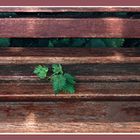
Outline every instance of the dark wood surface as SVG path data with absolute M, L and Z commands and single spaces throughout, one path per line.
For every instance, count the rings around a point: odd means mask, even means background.
M 76 93 L 75 94 L 71 94 L 61 93 L 57 95 L 54 94 L 52 87 L 50 84 L 42 83 L 28 83 L 26 80 L 26 83 L 19 83 L 21 82 L 16 83 L 12 82 L 13 83 L 0 83 L 0 101 L 48 101 L 78 101 L 76 102 L 83 101 L 140 101 L 140 82 L 100 82 L 93 82 L 87 83 L 81 82 L 83 83 L 78 83 L 75 85 L 76 89 Z
M 139 54 L 140 49 L 133 48 L 129 49 L 114 49 L 112 48 L 108 49 L 102 48 L 98 49 L 92 48 L 60 48 L 51 49 L 47 48 L 3 48 L 0 51 L 1 55 L 0 60 L 0 90 L 1 94 L 0 97 L 0 101 L 62 101 L 69 100 L 84 101 L 82 100 L 89 101 L 124 101 L 128 100 L 135 101 L 140 101 L 140 58 Z M 77 81 L 76 88 L 76 93 L 71 95 L 60 93 L 60 95 L 55 96 L 52 89 L 51 85 L 48 84 L 47 81 L 40 80 L 32 73 L 37 63 L 42 65 L 49 64 L 49 68 L 51 63 L 58 63 L 63 64 L 64 71 L 69 73 L 75 76 Z
M 140 7 L 115 7 L 108 6 L 104 7 L 0 7 L 0 12 L 140 12 Z
M 68 133 L 101 133 L 105 132 L 106 133 L 110 132 L 130 133 L 136 133 L 140 132 L 140 102 L 110 102 L 106 101 L 106 102 L 85 101 L 77 102 L 72 101 L 70 102 L 29 102 L 25 102 L 21 103 L 21 102 L 16 103 L 14 102 L 10 102 L 0 103 L 0 132 L 3 133 L 11 132 L 12 133 Z
M 24 48 L 18 47 L 20 48 L 1 48 L 0 51 L 0 64 L 38 64 L 42 63 L 49 64 L 55 63 L 68 64 L 89 64 L 102 63 L 100 64 L 107 63 L 139 63 L 140 61 L 140 49 L 132 48 L 128 49 L 124 48 L 113 48 L 87 48 L 60 48 L 40 48 Z
M 45 48 L 1 48 L 0 51 L 0 133 L 50 133 L 91 133 L 110 132 L 133 133 L 140 132 L 140 67 L 140 49 L 131 48 L 133 49 L 111 49 L 75 48 L 60 48 L 51 49 Z M 106 38 L 115 37 L 139 38 L 140 34 L 139 19 L 104 18 L 94 19 L 73 19 L 63 18 L 58 19 L 28 18 L 0 18 L 0 37 L 21 37 L 25 38 L 64 37 L 83 37 Z M 67 94 L 61 93 L 55 97 L 51 85 L 44 81 L 39 80 L 32 72 L 35 66 L 40 63 L 44 64 L 59 63 L 63 64 L 66 71 L 76 76 L 77 81 L 75 94 Z M 117 8 L 113 7 L 95 8 L 48 8 L 10 7 L 4 8 L 0 7 L 0 12 L 106 12 L 104 11 L 113 12 L 140 12 L 140 8 Z
M 95 38 L 139 38 L 140 36 L 140 19 L 131 19 L 111 18 L 96 18 L 92 19 L 88 18 L 84 19 L 76 18 L 78 19 L 70 18 L 44 18 L 46 19 L 38 18 L 1 18 L 0 21 L 0 30 L 2 30 L 2 32 L 0 32 L 0 37 L 3 38 L 14 38 L 14 37 L 18 38 L 22 37 L 27 38 L 48 38 L 67 37 L 71 37 L 76 38 L 74 37 L 79 37 L 90 38 L 88 37 Z

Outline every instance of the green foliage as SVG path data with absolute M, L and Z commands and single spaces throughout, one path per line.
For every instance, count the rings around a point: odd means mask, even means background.
M 16 13 L 8 12 L 1 12 L 0 14 L 0 18 L 4 18 L 2 17 L 6 18 L 10 18 L 15 17 L 18 15 Z
M 58 75 L 53 75 L 52 77 L 52 81 L 51 79 L 54 91 L 56 94 L 60 92 L 61 91 L 63 91 L 64 86 L 65 88 L 66 83 L 66 79 L 63 74 L 56 74 Z
M 64 92 L 69 93 L 71 94 L 75 92 L 75 78 L 71 75 L 68 73 L 64 73 L 63 70 L 62 65 L 58 64 L 53 64 L 52 67 L 52 74 L 53 75 L 49 76 L 48 75 L 49 68 L 46 66 L 42 66 L 40 65 L 35 68 L 33 72 L 35 74 L 41 79 L 45 79 L 46 78 L 52 83 L 53 89 L 56 95 L 57 94 L 60 92 Z
M 93 47 L 97 48 L 98 47 L 102 47 L 100 48 L 106 47 L 111 48 L 109 47 L 117 48 L 122 47 L 124 42 L 124 39 L 92 39 L 88 40 L 88 43 L 86 45 L 86 47 Z
M 105 47 L 110 48 L 108 47 L 113 47 L 117 48 L 122 47 L 125 40 L 123 39 L 106 39 L 90 38 L 89 39 L 83 38 L 78 38 L 72 39 L 68 38 L 66 39 L 49 39 L 48 47 L 52 48 L 55 47 L 84 47 L 97 48 L 101 47 L 101 48 Z
M 39 47 L 37 46 L 42 47 L 47 47 L 51 48 L 58 47 L 85 47 L 96 48 L 100 48 L 107 47 L 105 48 L 113 47 L 117 48 L 122 47 L 123 47 L 123 46 L 125 39 L 106 39 L 90 38 L 65 38 L 63 39 L 42 39 L 44 40 L 39 39 L 39 41 L 30 39 L 30 40 L 25 39 L 23 40 L 14 40 L 11 42 L 15 45 L 13 46 L 18 46 L 22 47 L 20 46 L 35 47 L 33 46 Z M 11 39 L 1 38 L 0 39 L 0 47 L 9 47 L 11 45 L 10 42 Z
M 53 64 L 52 66 L 52 70 L 54 74 L 63 74 L 62 66 L 59 64 Z
M 45 79 L 47 77 L 48 71 L 49 70 L 48 67 L 39 65 L 39 66 L 36 67 L 33 72 L 35 74 L 41 79 Z
M 4 38 L 0 38 L 0 47 L 9 47 L 10 45 L 10 39 Z

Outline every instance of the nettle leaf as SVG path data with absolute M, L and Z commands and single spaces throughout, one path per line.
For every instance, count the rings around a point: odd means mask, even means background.
M 73 84 L 71 84 L 65 83 L 67 84 L 63 87 L 63 91 L 71 94 L 75 93 L 75 88 Z
M 63 70 L 61 65 L 59 64 L 53 64 L 52 66 L 52 70 L 54 74 L 63 74 Z
M 60 74 L 58 75 L 53 75 L 52 77 L 52 81 L 53 89 L 56 94 L 61 91 L 62 91 L 64 87 L 66 84 L 66 77 L 65 79 L 64 75 Z
M 48 67 L 39 65 L 39 66 L 36 67 L 33 73 L 37 75 L 40 79 L 45 79 L 47 76 L 49 70 Z
M 71 93 L 69 94 L 73 94 L 75 91 L 75 87 L 74 86 L 75 82 L 75 78 L 71 75 L 67 73 L 65 73 L 64 76 L 66 79 L 66 83 L 64 87 L 63 86 L 63 91 L 66 92 Z
M 67 73 L 65 73 L 64 76 L 66 79 L 67 83 L 71 84 L 75 84 L 75 78 L 71 75 Z
M 75 86 L 74 88 L 75 81 L 75 77 L 74 77 L 68 73 L 63 73 L 63 70 L 61 65 L 59 64 L 53 64 L 52 67 L 52 72 L 53 72 L 51 76 L 49 76 L 47 75 L 49 70 L 48 67 L 39 65 L 39 66 L 36 67 L 33 72 L 35 74 L 41 79 L 45 79 L 46 78 L 50 81 L 51 81 L 55 94 L 58 94 L 60 92 L 66 92 L 72 94 L 75 92 Z

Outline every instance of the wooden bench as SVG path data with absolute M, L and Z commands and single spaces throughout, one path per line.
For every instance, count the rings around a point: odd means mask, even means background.
M 25 48 L 21 47 L 5 48 L 0 48 L 0 129 L 0 133 L 80 133 L 119 132 L 123 133 L 128 132 L 140 132 L 140 52 L 140 48 L 66 48 L 49 48 Z M 140 19 L 120 18 L 36 18 L 30 17 L 26 18 L 0 18 L 0 38 L 40 38 L 65 37 L 100 38 L 140 38 Z M 55 96 L 50 85 L 39 80 L 32 72 L 34 68 L 37 64 L 51 64 L 53 63 L 59 63 L 63 65 L 66 71 L 76 76 L 77 80 L 76 89 L 76 94 L 60 94 Z M 140 8 L 131 7 L 131 8 L 98 7 L 88 8 L 71 8 L 23 7 L 0 7 L 0 12 L 46 12 L 50 13 L 77 12 L 140 12 Z

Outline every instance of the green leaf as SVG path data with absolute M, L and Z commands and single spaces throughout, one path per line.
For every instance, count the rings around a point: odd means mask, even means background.
M 66 79 L 67 83 L 74 84 L 75 84 L 75 78 L 71 75 L 69 73 L 65 73 L 64 76 Z
M 86 40 L 85 39 L 75 38 L 77 39 L 72 39 L 72 44 L 71 42 L 72 47 L 83 47 Z
M 53 89 L 55 93 L 56 94 L 61 91 L 62 91 L 66 83 L 66 77 L 65 79 L 64 75 L 60 74 L 58 75 L 53 75 L 51 80 L 52 80 Z
M 53 64 L 52 66 L 52 70 L 54 74 L 63 74 L 63 70 L 61 65 L 59 64 Z
M 0 47 L 9 47 L 10 45 L 10 39 L 4 38 L 0 38 Z
M 123 46 L 124 40 L 125 39 L 102 39 L 104 42 L 106 46 L 107 47 L 111 47 L 118 48 Z
M 68 84 L 68 83 L 64 86 L 63 91 L 64 91 L 71 94 L 75 93 L 75 89 L 73 84 Z
M 122 47 L 125 40 L 123 39 L 90 39 L 88 40 L 87 38 L 87 42 L 86 47 L 96 47 L 94 48 L 99 47 L 113 47 L 117 48 Z
M 97 48 L 95 47 L 99 48 L 106 47 L 106 46 L 102 39 L 89 39 L 87 42 L 86 47 L 92 47 Z
M 43 66 L 39 65 L 40 66 L 37 66 L 33 72 L 35 74 L 41 79 L 45 79 L 47 77 L 48 71 L 49 70 L 48 67 Z
M 52 42 L 50 40 L 48 46 L 49 48 L 53 48 L 54 46 Z

